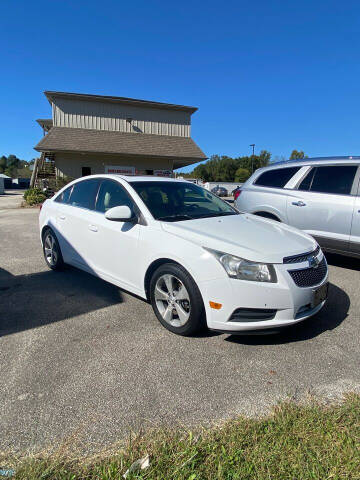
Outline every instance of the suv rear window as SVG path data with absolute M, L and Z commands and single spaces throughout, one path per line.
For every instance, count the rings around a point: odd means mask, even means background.
M 258 177 L 254 183 L 256 185 L 277 188 L 283 188 L 287 183 L 301 167 L 290 167 L 288 168 L 282 168 L 270 170 L 265 172 Z
M 321 166 L 313 168 L 299 185 L 298 189 L 304 191 L 310 191 L 322 193 L 337 194 L 350 194 L 356 172 L 358 167 L 355 165 L 335 165 L 333 166 Z

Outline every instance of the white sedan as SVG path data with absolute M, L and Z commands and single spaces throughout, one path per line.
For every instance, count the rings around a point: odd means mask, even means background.
M 276 329 L 294 324 L 317 313 L 325 304 L 328 288 L 328 271 L 325 257 L 314 239 L 292 227 L 249 214 L 240 213 L 227 203 L 203 188 L 186 181 L 163 178 L 109 175 L 96 175 L 76 180 L 66 186 L 51 199 L 45 201 L 40 213 L 40 233 L 45 260 L 51 269 L 60 269 L 66 263 L 84 270 L 150 301 L 158 320 L 169 330 L 180 335 L 192 335 L 204 327 L 223 332 L 236 333 Z

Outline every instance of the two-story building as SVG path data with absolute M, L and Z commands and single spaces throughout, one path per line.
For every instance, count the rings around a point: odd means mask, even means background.
M 46 91 L 45 94 L 52 108 L 52 119 L 37 119 L 44 132 L 43 138 L 34 148 L 42 154 L 43 161 L 50 158 L 55 167 L 56 176 L 63 176 L 74 178 L 90 174 L 105 173 L 171 175 L 174 169 L 205 160 L 206 156 L 191 138 L 191 116 L 198 109 L 194 107 L 119 97 L 60 92 Z

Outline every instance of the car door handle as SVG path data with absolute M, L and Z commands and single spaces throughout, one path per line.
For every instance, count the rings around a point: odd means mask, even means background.
M 61 220 L 65 220 L 67 218 L 63 215 L 59 215 L 61 216 L 59 217 Z
M 305 205 L 307 204 L 302 201 L 295 201 L 297 202 L 292 202 L 292 205 L 297 206 L 307 206 Z
M 89 230 L 94 232 L 98 232 L 98 228 L 94 225 L 89 225 Z

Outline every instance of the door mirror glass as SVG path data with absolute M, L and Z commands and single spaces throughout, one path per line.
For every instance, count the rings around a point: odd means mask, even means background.
M 105 213 L 105 216 L 108 220 L 122 222 L 129 222 L 136 223 L 136 217 L 132 211 L 129 207 L 125 205 L 120 205 L 122 206 L 116 206 L 107 210 Z

